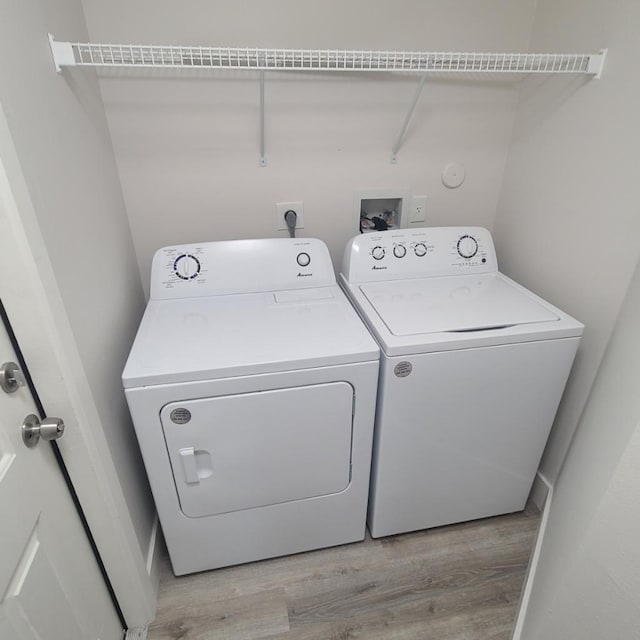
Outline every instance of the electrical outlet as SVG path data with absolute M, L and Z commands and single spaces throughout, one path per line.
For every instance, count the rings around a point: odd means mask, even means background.
M 284 216 L 287 211 L 292 210 L 297 214 L 296 223 L 296 229 L 304 228 L 304 221 L 303 202 L 300 201 L 296 202 L 292 202 L 276 203 L 277 225 L 277 230 L 288 230 L 288 228 Z
M 426 216 L 427 196 L 414 196 L 412 200 L 412 206 L 410 218 L 411 223 L 423 222 L 426 220 Z

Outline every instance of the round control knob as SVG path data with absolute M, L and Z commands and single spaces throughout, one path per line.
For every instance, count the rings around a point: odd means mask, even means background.
M 467 259 L 471 258 L 475 256 L 478 250 L 478 244 L 475 238 L 469 235 L 465 235 L 460 237 L 457 243 L 457 250 L 460 256 Z
M 381 260 L 385 255 L 385 250 L 383 247 L 379 246 L 375 246 L 372 251 L 371 253 L 372 257 L 376 260 Z
M 302 267 L 305 267 L 309 265 L 311 261 L 311 258 L 308 253 L 304 252 L 302 252 L 298 254 L 296 259 L 298 264 Z
M 175 274 L 180 278 L 184 280 L 190 280 L 196 278 L 200 272 L 201 266 L 199 260 L 194 256 L 190 254 L 181 254 L 174 262 L 173 267 Z
M 427 248 L 425 244 L 421 242 L 417 243 L 414 247 L 414 252 L 416 256 L 421 257 L 425 256 L 427 253 Z
M 394 245 L 393 253 L 396 258 L 401 258 L 405 257 L 407 251 L 405 246 L 403 245 L 396 245 L 395 247 Z

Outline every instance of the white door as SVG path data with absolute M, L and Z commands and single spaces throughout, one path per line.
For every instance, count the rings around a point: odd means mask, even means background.
M 33 399 L 27 386 L 20 386 L 14 393 L 7 393 L 0 389 L 0 639 L 5 640 L 114 640 L 122 638 L 123 630 L 53 452 L 51 443 L 41 440 L 34 448 L 28 449 L 23 442 L 20 427 L 26 416 L 38 413 Z M 17 361 L 4 325 L 0 321 L 0 364 Z

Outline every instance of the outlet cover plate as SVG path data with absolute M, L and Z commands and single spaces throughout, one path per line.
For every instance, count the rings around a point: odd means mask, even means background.
M 288 230 L 286 222 L 284 218 L 285 213 L 289 210 L 295 211 L 297 215 L 296 222 L 296 229 L 304 228 L 304 212 L 302 200 L 297 202 L 290 202 L 276 203 L 277 227 L 278 230 Z
M 412 203 L 410 218 L 410 223 L 415 223 L 424 222 L 426 219 L 427 196 L 413 196 Z

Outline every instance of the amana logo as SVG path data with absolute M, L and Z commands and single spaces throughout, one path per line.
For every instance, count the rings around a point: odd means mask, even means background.
M 385 266 L 379 266 L 373 265 L 372 268 L 372 270 L 385 270 L 388 268 Z
M 191 413 L 188 409 L 184 408 L 177 408 L 171 411 L 170 416 L 171 421 L 177 424 L 184 424 L 188 423 L 191 419 Z
M 308 277 L 314 275 L 311 273 L 300 273 L 300 271 L 297 275 L 297 277 Z

